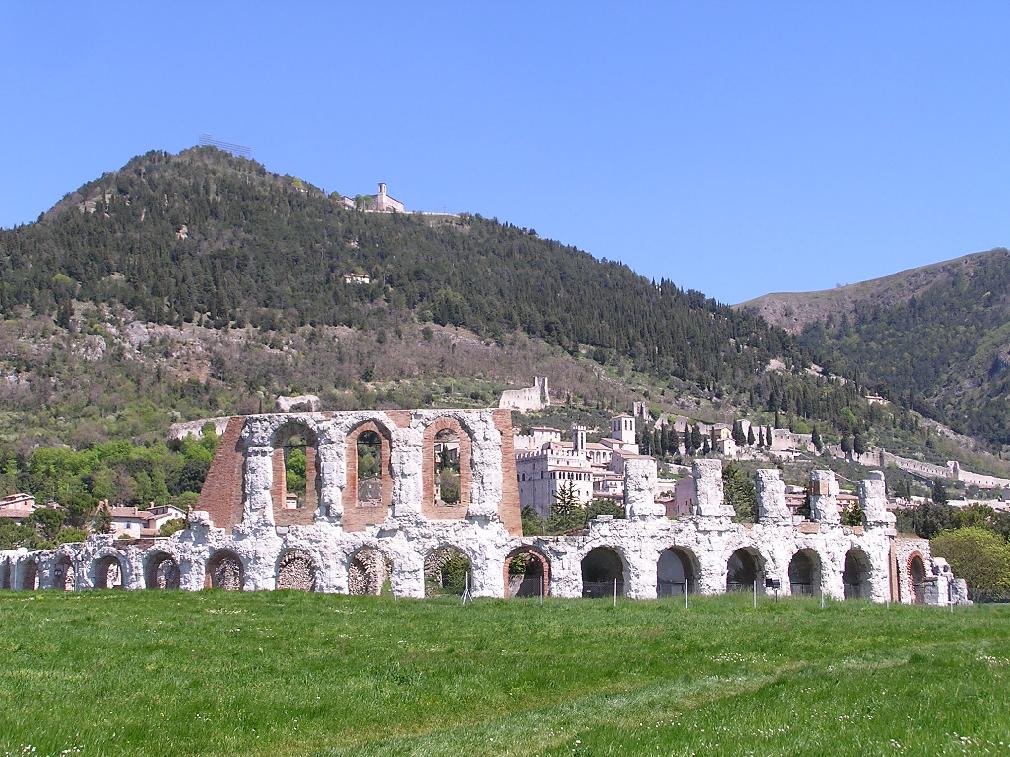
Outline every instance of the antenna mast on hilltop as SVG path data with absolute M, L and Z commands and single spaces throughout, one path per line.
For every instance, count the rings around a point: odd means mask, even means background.
M 238 157 L 251 158 L 252 149 L 246 146 L 220 141 L 209 134 L 203 133 L 200 138 L 199 143 L 202 146 L 212 146 L 232 154 Z

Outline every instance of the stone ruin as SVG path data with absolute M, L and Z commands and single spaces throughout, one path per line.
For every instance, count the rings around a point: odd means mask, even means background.
M 807 595 L 943 605 L 968 602 L 964 581 L 954 578 L 944 560 L 932 557 L 926 540 L 897 538 L 885 494 L 883 473 L 874 472 L 859 485 L 862 525 L 841 525 L 837 482 L 831 471 L 812 471 L 809 517 L 791 513 L 778 469 L 757 472 L 758 523 L 734 523 L 734 510 L 724 502 L 720 460 L 697 459 L 692 470 L 696 495 L 689 515 L 671 519 L 653 497 L 657 463 L 650 458 L 630 459 L 625 466 L 626 518 L 598 517 L 576 534 L 553 537 L 522 534 L 510 412 L 503 409 L 273 413 L 229 418 L 189 526 L 171 537 L 123 542 L 101 534 L 50 551 L 0 551 L 0 586 L 16 590 L 113 588 L 263 590 L 281 589 L 422 598 L 443 580 L 442 572 L 453 554 L 467 562 L 471 593 L 477 597 L 546 596 L 569 597 L 621 595 L 642 600 L 686 592 L 712 594 L 735 590 Z M 438 494 L 439 456 L 447 433 L 455 435 L 459 468 L 458 493 L 448 504 Z M 305 443 L 306 481 L 296 498 L 287 491 L 284 444 L 295 435 Z

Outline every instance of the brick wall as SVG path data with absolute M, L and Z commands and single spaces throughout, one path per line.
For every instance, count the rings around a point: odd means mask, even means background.
M 226 529 L 229 533 L 234 525 L 241 522 L 243 514 L 243 486 L 244 458 L 239 441 L 245 422 L 244 418 L 236 416 L 229 419 L 227 426 L 219 441 L 212 464 L 194 509 L 208 511 L 215 526 Z
M 518 484 L 515 461 L 513 430 L 511 419 L 511 410 L 498 410 L 494 412 L 495 424 L 502 436 L 502 499 L 499 509 L 499 516 L 508 532 L 513 535 L 522 535 L 522 525 L 520 511 Z

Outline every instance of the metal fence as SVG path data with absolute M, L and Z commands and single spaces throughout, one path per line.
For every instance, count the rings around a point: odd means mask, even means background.
M 613 597 L 616 591 L 616 596 L 623 596 L 623 581 L 619 580 L 615 581 L 612 580 L 608 581 L 583 581 L 582 598 L 606 598 Z
M 678 582 L 659 580 L 657 583 L 657 597 L 662 598 L 676 596 L 682 596 L 686 593 L 697 593 L 692 582 Z

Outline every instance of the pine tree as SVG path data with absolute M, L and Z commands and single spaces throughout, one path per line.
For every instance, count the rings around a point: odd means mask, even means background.
M 853 449 L 852 442 L 851 438 L 847 435 L 843 435 L 841 439 L 841 449 L 845 455 L 851 455 Z
M 821 452 L 823 448 L 823 441 L 819 433 L 818 427 L 814 425 L 811 437 L 811 441 L 817 451 Z
M 700 448 L 702 444 L 702 436 L 700 428 L 698 424 L 694 424 L 691 429 L 690 434 L 690 451 L 694 452 Z
M 866 448 L 864 440 L 862 436 L 859 432 L 856 432 L 853 438 L 852 446 L 853 450 L 856 455 L 861 455 L 866 452 Z
M 746 444 L 747 438 L 743 431 L 741 421 L 735 421 L 732 430 L 732 437 L 737 446 L 741 447 Z
M 753 424 L 748 427 L 746 442 L 747 440 L 747 445 L 752 447 L 756 444 L 756 440 L 753 429 Z

